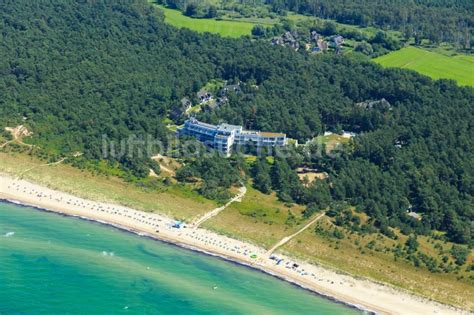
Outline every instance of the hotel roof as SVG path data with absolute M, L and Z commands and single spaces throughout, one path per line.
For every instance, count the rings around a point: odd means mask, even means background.
M 259 135 L 263 137 L 285 137 L 286 135 L 287 134 L 281 133 L 264 132 L 258 132 Z
M 219 127 L 211 124 L 210 124 L 198 121 L 199 120 L 190 120 L 190 121 L 192 124 L 204 127 L 211 129 L 216 129 Z
M 226 131 L 239 130 L 243 128 L 241 126 L 226 124 L 227 123 L 223 123 L 218 126 L 219 130 L 224 130 Z
M 193 118 L 192 117 L 189 121 L 194 125 L 200 126 L 209 129 L 213 130 L 228 131 L 240 130 L 241 134 L 254 135 L 262 137 L 273 138 L 286 137 L 286 134 L 282 133 L 264 132 L 257 131 L 251 130 L 243 130 L 242 126 L 227 124 L 228 123 L 223 123 L 219 125 L 214 125 L 198 121 L 197 119 Z

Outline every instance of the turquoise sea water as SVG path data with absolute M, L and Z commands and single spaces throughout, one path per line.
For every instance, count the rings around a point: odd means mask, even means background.
M 357 314 L 357 311 L 323 298 L 262 273 L 215 258 L 138 236 L 103 225 L 7 203 L 0 202 L 0 314 L 245 314 Z

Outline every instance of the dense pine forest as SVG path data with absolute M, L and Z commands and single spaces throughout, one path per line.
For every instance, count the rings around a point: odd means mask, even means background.
M 214 123 L 221 119 L 253 129 L 282 131 L 302 142 L 326 131 L 348 130 L 359 134 L 351 144 L 337 156 L 308 154 L 297 148 L 288 159 L 277 159 L 271 165 L 265 160 L 258 160 L 252 169 L 245 169 L 238 157 L 228 160 L 209 158 L 197 159 L 178 174 L 182 182 L 194 176 L 203 177 L 205 185 L 200 191 L 211 198 L 216 197 L 216 186 L 227 187 L 238 182 L 242 171 L 253 177 L 256 187 L 264 192 L 275 190 L 282 201 L 306 204 L 308 213 L 332 205 L 346 204 L 366 213 L 372 218 L 373 227 L 389 235 L 389 227 L 399 227 L 406 233 L 428 233 L 434 229 L 447 232 L 449 240 L 472 245 L 472 221 L 474 217 L 473 147 L 474 93 L 473 88 L 462 88 L 447 80 L 435 81 L 410 71 L 389 69 L 343 56 L 311 56 L 245 38 L 234 40 L 208 34 L 200 35 L 187 30 L 177 30 L 163 23 L 163 18 L 144 1 L 109 3 L 98 1 L 33 1 L 22 0 L 0 2 L 0 127 L 26 124 L 34 133 L 31 141 L 50 154 L 64 154 L 81 150 L 90 161 L 102 159 L 101 144 L 104 136 L 117 141 L 134 136 L 143 138 L 149 135 L 166 143 L 170 138 L 164 122 L 170 111 L 184 97 L 195 93 L 210 80 L 216 78 L 243 82 L 243 93 L 229 96 L 230 102 L 216 110 L 202 113 L 200 118 Z M 306 187 L 298 180 L 294 169 L 302 162 L 330 173 L 329 178 Z M 126 169 L 143 176 L 149 159 L 125 156 L 116 160 Z M 356 104 L 384 98 L 391 106 L 365 107 Z M 406 215 L 408 208 L 424 215 L 419 222 Z M 205 172 L 212 167 L 223 171 Z

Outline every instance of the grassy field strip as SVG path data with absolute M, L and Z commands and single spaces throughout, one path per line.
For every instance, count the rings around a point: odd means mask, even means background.
M 409 68 L 410 70 L 410 65 L 414 64 L 415 67 L 417 63 L 418 63 L 420 58 L 422 58 L 421 59 L 429 54 L 429 52 L 428 51 L 424 51 L 422 54 L 415 59 L 415 58 L 400 66 L 398 67 L 403 68 Z
M 191 18 L 183 15 L 181 11 L 167 8 L 152 1 L 149 1 L 165 13 L 165 22 L 178 28 L 187 28 L 199 32 L 206 32 L 218 34 L 224 37 L 228 37 L 237 38 L 244 35 L 250 35 L 255 23 L 240 21 L 204 19 Z
M 448 56 L 438 53 L 414 47 L 406 47 L 402 49 L 374 59 L 374 61 L 385 67 L 396 67 L 414 70 L 435 79 L 439 79 L 443 78 L 455 80 L 461 85 L 474 86 L 474 55 L 462 55 Z

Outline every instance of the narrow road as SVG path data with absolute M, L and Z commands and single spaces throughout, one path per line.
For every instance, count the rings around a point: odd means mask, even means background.
M 18 177 L 21 178 L 23 175 L 32 170 L 39 167 L 50 166 L 57 165 L 61 163 L 65 160 L 66 160 L 66 157 L 64 157 L 59 160 L 55 162 L 39 165 L 32 167 L 22 172 Z
M 0 148 L 2 148 L 11 143 L 13 143 L 15 142 L 21 145 L 27 146 L 31 148 L 34 145 L 28 144 L 23 142 L 20 134 L 19 134 L 21 131 L 21 127 L 19 130 L 18 127 L 14 128 L 10 128 L 6 127 L 5 130 L 11 133 L 13 139 L 10 140 L 0 145 Z M 30 136 L 32 134 L 27 134 L 26 136 Z M 28 133 L 28 131 L 25 127 L 26 132 Z
M 231 204 L 237 201 L 241 201 L 242 199 L 245 195 L 247 191 L 247 189 L 244 184 L 239 190 L 239 193 L 228 202 L 224 205 L 209 212 L 200 217 L 193 221 L 189 226 L 195 229 L 196 229 L 203 223 L 209 219 L 217 215 Z
M 158 154 L 150 158 L 152 159 L 160 164 L 160 169 L 168 173 L 173 176 L 177 175 L 176 174 L 176 172 L 172 169 L 168 168 L 165 164 L 165 157 L 162 155 Z M 169 166 L 169 161 L 168 164 Z
M 317 221 L 322 218 L 325 214 L 325 212 L 322 213 L 312 220 L 299 230 L 293 234 L 289 236 L 285 237 L 270 249 L 265 253 L 265 257 L 270 257 L 273 252 L 278 248 L 282 246 L 301 233 L 308 228 Z
M 0 148 L 2 148 L 9 144 L 10 143 L 11 143 L 15 140 L 11 140 L 7 141 L 1 145 L 0 144 Z
M 169 173 L 173 176 L 177 175 L 176 174 L 175 171 L 174 171 L 160 163 L 160 166 L 161 170 L 165 170 L 164 171 Z

